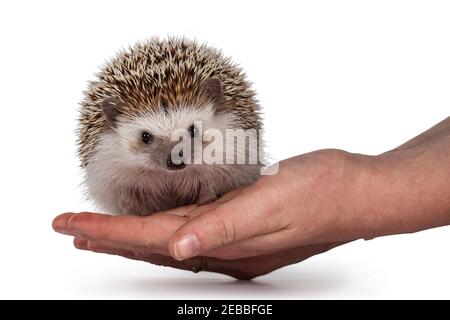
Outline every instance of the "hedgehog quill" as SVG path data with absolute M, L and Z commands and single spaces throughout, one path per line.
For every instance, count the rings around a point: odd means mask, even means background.
M 146 215 L 188 204 L 205 204 L 238 187 L 250 185 L 259 178 L 263 160 L 261 140 L 261 125 L 260 108 L 253 91 L 242 70 L 216 49 L 187 39 L 172 38 L 164 39 L 153 38 L 122 51 L 104 65 L 94 80 L 90 82 L 81 104 L 78 132 L 78 152 L 84 173 L 87 194 L 101 209 L 114 214 Z M 234 139 L 238 136 L 227 134 L 230 132 L 244 132 L 245 136 L 237 144 Z M 251 151 L 257 146 L 257 161 L 251 161 Z M 212 143 L 220 147 L 210 152 Z M 198 153 L 202 156 L 199 162 L 194 155 Z

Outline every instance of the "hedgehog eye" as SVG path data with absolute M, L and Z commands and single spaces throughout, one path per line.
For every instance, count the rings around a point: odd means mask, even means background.
M 191 138 L 195 138 L 193 137 L 197 136 L 198 132 L 197 128 L 193 125 L 195 124 L 191 125 L 188 129 L 189 135 L 190 133 Z
M 146 131 L 143 131 L 141 134 L 141 139 L 144 144 L 149 144 L 153 139 L 153 135 L 150 133 Z

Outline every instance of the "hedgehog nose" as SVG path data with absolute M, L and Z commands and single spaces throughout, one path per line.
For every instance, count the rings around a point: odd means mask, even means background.
M 183 161 L 183 150 L 181 150 L 176 157 L 172 157 L 172 153 L 171 155 L 170 153 L 167 159 L 167 167 L 172 170 L 177 170 L 182 169 L 186 166 L 185 165 Z

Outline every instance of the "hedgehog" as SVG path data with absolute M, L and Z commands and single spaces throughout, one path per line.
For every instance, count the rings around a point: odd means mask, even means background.
M 78 130 L 78 153 L 84 175 L 84 183 L 88 197 L 101 209 L 112 214 L 146 215 L 190 204 L 206 204 L 237 188 L 250 185 L 260 177 L 263 160 L 261 137 L 262 123 L 259 104 L 243 70 L 217 49 L 185 38 L 152 38 L 120 51 L 101 67 L 94 80 L 90 81 L 81 101 Z M 223 156 L 216 150 L 210 153 L 215 161 L 193 161 L 193 156 L 199 149 L 201 155 L 220 134 L 227 137 L 228 130 L 235 132 L 246 132 L 244 142 Z M 257 145 L 257 161 L 249 161 L 249 148 Z M 235 159 L 243 154 L 245 161 L 219 161 L 230 158 Z M 172 138 L 175 132 L 179 133 L 178 140 Z

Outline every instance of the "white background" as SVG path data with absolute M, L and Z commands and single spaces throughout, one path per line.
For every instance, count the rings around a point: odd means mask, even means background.
M 51 219 L 60 212 L 91 210 L 92 204 L 83 202 L 79 186 L 81 178 L 75 153 L 75 133 L 77 110 L 86 82 L 103 62 L 119 48 L 154 35 L 184 35 L 220 48 L 245 68 L 265 111 L 266 135 L 273 158 L 280 159 L 320 148 L 333 147 L 361 153 L 376 154 L 394 147 L 443 119 L 450 114 L 450 3 L 443 1 L 162 1 L 0 1 L 0 132 L 1 144 L 0 298 L 287 298 L 450 298 L 450 229 L 446 227 L 410 235 L 387 237 L 366 242 L 358 241 L 249 282 L 239 282 L 225 276 L 204 273 L 197 275 L 120 258 L 78 251 L 72 247 L 71 239 L 52 232 Z

